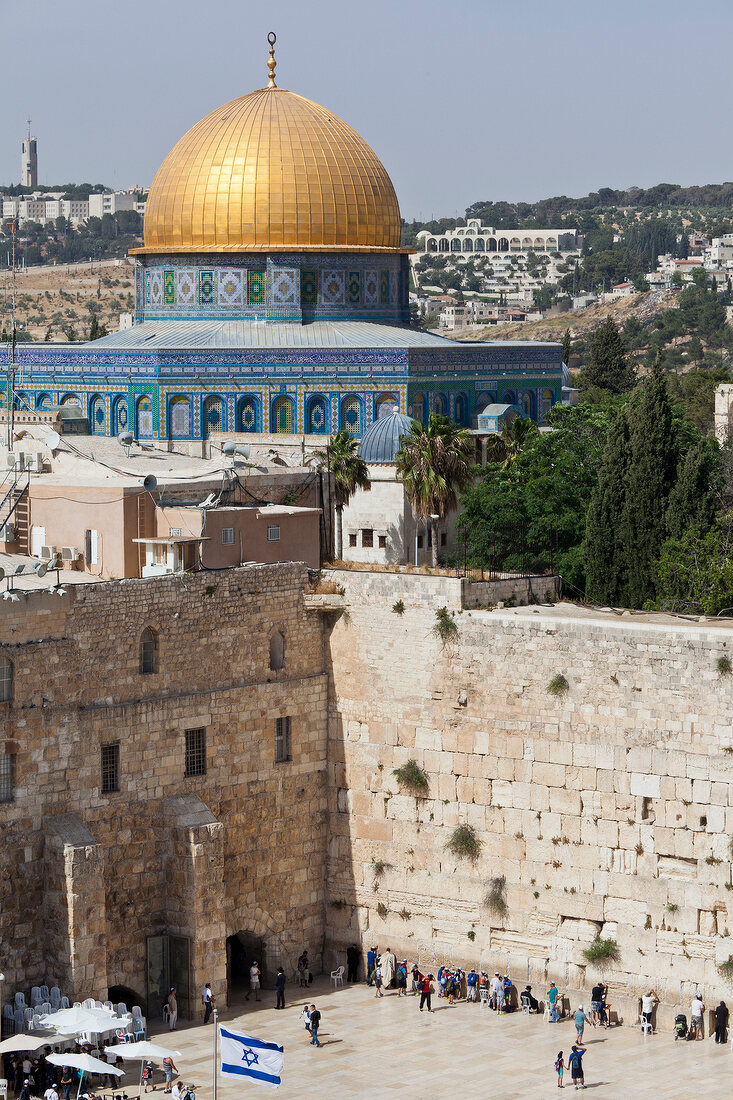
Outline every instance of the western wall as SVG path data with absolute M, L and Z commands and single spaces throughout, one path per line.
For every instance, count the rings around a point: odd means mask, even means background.
M 671 1023 L 677 1005 L 701 990 L 708 1005 L 730 992 L 717 967 L 733 954 L 733 904 L 730 843 L 733 836 L 733 678 L 718 668 L 718 659 L 733 654 L 732 624 L 667 616 L 595 612 L 566 605 L 461 611 L 460 581 L 372 572 L 340 571 L 329 574 L 345 589 L 348 611 L 333 627 L 330 638 L 328 921 L 332 958 L 354 939 L 391 947 L 401 956 L 433 967 L 445 961 L 510 974 L 542 995 L 553 977 L 562 988 L 589 990 L 599 973 L 582 955 L 597 934 L 618 944 L 618 959 L 602 969 L 613 1008 L 627 1023 L 637 1020 L 637 997 L 652 984 L 660 998 L 659 1019 Z M 444 846 L 458 824 L 473 825 L 484 845 L 476 862 L 452 855 Z M 427 798 L 402 790 L 393 770 L 414 759 L 430 778 Z M 458 632 L 444 642 L 434 634 L 437 607 L 447 604 Z M 504 876 L 506 911 L 502 917 L 490 897 Z M 565 677 L 568 689 L 552 695 L 547 686 L 557 677 Z

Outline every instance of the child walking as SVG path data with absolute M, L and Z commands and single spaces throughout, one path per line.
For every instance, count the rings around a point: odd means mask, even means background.
M 563 1052 L 561 1049 L 558 1054 L 554 1064 L 554 1068 L 558 1076 L 557 1084 L 559 1088 L 564 1088 L 563 1079 L 564 1067 Z

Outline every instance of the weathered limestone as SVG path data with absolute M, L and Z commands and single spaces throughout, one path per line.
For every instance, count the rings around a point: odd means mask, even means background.
M 598 972 L 581 954 L 596 934 L 618 941 L 619 958 L 605 970 L 613 999 L 627 1018 L 636 1018 L 636 997 L 652 983 L 663 1001 L 660 1020 L 699 987 L 709 1003 L 727 992 L 716 966 L 733 954 L 733 912 L 730 839 L 733 834 L 733 738 L 730 722 L 733 684 L 716 670 L 717 657 L 733 649 L 733 631 L 725 625 L 546 608 L 454 613 L 458 634 L 444 646 L 434 632 L 435 608 L 449 603 L 437 591 L 413 604 L 400 576 L 374 574 L 376 581 L 343 570 L 332 575 L 345 589 L 351 612 L 331 634 L 329 898 L 342 904 L 339 928 L 329 928 L 329 943 L 341 950 L 357 933 L 429 964 L 446 959 L 493 969 L 510 967 L 518 978 L 589 986 Z M 484 846 L 475 864 L 449 855 L 444 846 L 456 824 L 473 825 Z M 429 774 L 429 795 L 418 800 L 400 788 L 393 770 L 412 758 Z M 503 916 L 483 903 L 489 879 L 505 876 L 507 909 Z M 566 694 L 551 695 L 546 686 L 560 673 L 570 684 Z M 375 889 L 370 867 L 376 860 L 388 864 Z M 390 610 L 398 597 L 406 604 L 402 616 Z

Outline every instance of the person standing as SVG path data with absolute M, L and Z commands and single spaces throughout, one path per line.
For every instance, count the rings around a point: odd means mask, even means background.
M 420 1005 L 419 1006 L 421 1013 L 425 1004 L 427 1004 L 428 1013 L 432 1011 L 431 1006 L 431 996 L 434 991 L 433 980 L 433 974 L 428 974 L 427 978 L 423 978 L 421 989 Z
M 32 1093 L 31 1078 L 25 1078 L 19 1096 L 19 1100 L 31 1100 Z
M 691 1008 L 691 1017 L 690 1034 L 694 1031 L 696 1040 L 702 1040 L 703 1036 L 703 1027 L 704 1005 L 701 994 L 698 993 L 693 1001 Z
M 423 976 L 419 970 L 418 964 L 416 963 L 412 965 L 411 974 L 411 992 L 413 996 L 417 996 L 420 992 Z
M 658 999 L 654 991 L 650 989 L 642 998 L 642 1020 L 646 1023 L 648 1023 L 651 1029 L 652 1023 L 652 1017 L 656 1003 L 658 1003 Z
M 729 1012 L 724 1001 L 721 1000 L 720 1004 L 715 1008 L 715 1042 L 725 1044 L 726 1040 L 726 1032 L 729 1015 Z
M 564 1066 L 563 1051 L 560 1049 L 554 1064 L 554 1068 L 557 1074 L 557 1084 L 559 1088 L 564 1088 L 563 1082 Z
M 176 1030 L 176 1026 L 178 1011 L 176 992 L 176 988 L 171 986 L 167 1002 L 169 1013 L 169 1028 L 171 1031 Z
M 250 968 L 250 990 L 246 995 L 244 999 L 248 1001 L 251 993 L 255 992 L 255 1001 L 260 1001 L 259 994 L 261 973 L 259 969 L 257 961 L 255 960 Z
M 381 958 L 382 980 L 383 987 L 387 989 L 391 987 L 396 971 L 396 957 L 389 946 L 386 952 L 382 954 Z
M 603 993 L 603 984 L 599 982 L 592 988 L 591 997 L 591 1019 L 593 1023 L 600 1023 L 600 1018 Z
M 584 1028 L 587 1019 L 583 1005 L 579 1005 L 574 1015 L 574 1020 L 577 1036 L 578 1044 L 582 1043 Z
M 320 1025 L 321 1017 L 321 1013 L 317 1010 L 315 1004 L 311 1005 L 310 1020 L 310 1028 L 312 1036 L 311 1041 L 311 1045 L 315 1045 L 320 1048 L 321 1044 L 318 1038 L 318 1029 Z
M 207 981 L 202 993 L 202 1002 L 204 1006 L 205 1013 L 204 1018 L 204 1024 L 208 1023 L 213 1009 L 215 1006 L 215 1000 L 212 993 L 210 983 Z
M 142 1079 L 144 1086 L 144 1091 L 147 1095 L 150 1087 L 155 1092 L 155 1086 L 153 1082 L 153 1066 L 152 1061 L 147 1061 L 144 1066 L 142 1072 Z
M 471 968 L 466 978 L 466 987 L 467 989 L 466 1000 L 475 1002 L 477 999 L 478 976 L 474 968 Z
M 284 988 L 285 990 L 286 976 L 283 967 L 279 966 L 277 972 L 275 982 L 276 997 L 277 1001 L 276 1005 L 276 1009 L 284 1009 L 285 1005 Z
M 60 1083 L 62 1091 L 63 1100 L 70 1100 L 70 1093 L 73 1082 L 73 1077 L 69 1067 L 63 1067 Z
M 579 1045 L 573 1045 L 567 1064 L 567 1068 L 571 1070 L 571 1075 L 576 1091 L 579 1087 L 585 1089 L 584 1074 L 582 1059 L 586 1049 Z
M 165 1087 L 164 1092 L 170 1093 L 172 1089 L 172 1084 L 173 1072 L 178 1073 L 177 1068 L 170 1056 L 165 1056 L 162 1061 L 162 1066 L 165 1078 Z
M 347 981 L 350 983 L 358 981 L 357 975 L 360 958 L 360 953 L 356 945 L 352 944 L 347 950 L 346 954 L 347 960 Z
M 376 962 L 374 973 L 375 997 L 383 997 L 382 986 L 382 968 L 381 957 Z
M 559 992 L 555 982 L 553 981 L 547 995 L 551 1016 L 551 1022 L 558 1022 L 559 1018 L 560 1018 L 558 1008 Z
M 490 1006 L 497 1011 L 503 1006 L 503 982 L 498 972 L 496 972 L 490 983 Z
M 58 1093 L 54 1085 L 50 1085 L 45 1091 L 43 1095 L 43 1100 L 59 1100 Z
M 171 1100 L 182 1100 L 183 1095 L 180 1084 L 177 1080 L 173 1085 L 171 1093 Z

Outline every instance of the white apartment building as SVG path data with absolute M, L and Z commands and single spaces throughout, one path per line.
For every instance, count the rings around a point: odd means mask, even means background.
M 430 252 L 471 254 L 478 253 L 503 253 L 508 254 L 532 251 L 541 252 L 568 252 L 580 250 L 583 238 L 574 230 L 561 229 L 537 230 L 500 230 L 487 226 L 477 219 L 470 219 L 465 227 L 458 227 L 441 234 L 432 234 L 424 229 L 417 234 L 417 252 L 423 255 Z
M 138 201 L 136 193 L 126 192 L 114 192 L 90 195 L 88 200 L 64 200 L 61 192 L 45 193 L 37 192 L 30 196 L 7 197 L 2 200 L 2 218 L 7 219 L 17 219 L 19 226 L 31 220 L 45 223 L 53 221 L 60 216 L 64 217 L 74 226 L 87 221 L 90 216 L 101 217 L 108 213 L 112 215 L 123 210 L 133 210 L 143 216 L 145 211 L 145 201 Z
M 105 214 L 113 214 L 125 210 L 136 210 L 138 205 L 136 195 L 125 191 L 117 191 L 98 194 L 89 194 L 89 216 L 101 218 Z

